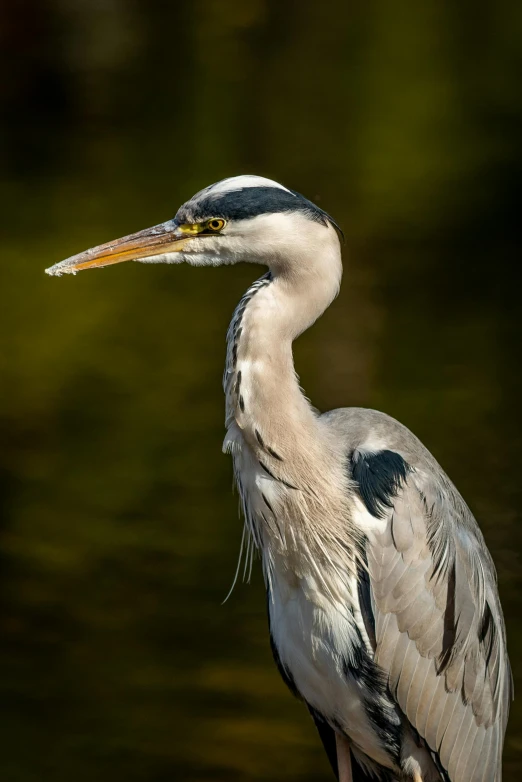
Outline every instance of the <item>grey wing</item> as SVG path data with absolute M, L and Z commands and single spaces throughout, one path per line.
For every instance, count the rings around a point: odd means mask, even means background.
M 352 457 L 353 477 L 369 512 L 382 520 L 377 533 L 368 536 L 366 553 L 375 626 L 376 660 L 388 675 L 390 689 L 408 720 L 434 754 L 451 782 L 499 782 L 501 778 L 501 760 L 504 736 L 512 692 L 512 678 L 507 654 L 504 624 L 498 596 L 495 569 L 479 529 L 468 508 L 442 470 L 413 470 L 398 452 L 386 451 L 371 454 L 361 451 Z

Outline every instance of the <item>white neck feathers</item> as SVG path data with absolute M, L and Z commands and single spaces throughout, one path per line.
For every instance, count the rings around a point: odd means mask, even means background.
M 351 523 L 348 505 L 348 476 L 345 463 L 347 457 L 338 438 L 334 438 L 302 392 L 294 369 L 292 349 L 293 339 L 311 325 L 323 312 L 338 292 L 341 274 L 340 256 L 337 243 L 335 252 L 304 258 L 300 266 L 274 263 L 271 271 L 252 285 L 241 300 L 230 323 L 224 380 L 227 433 L 224 449 L 233 453 L 236 478 L 242 499 L 247 528 L 262 551 L 266 579 L 270 582 L 274 564 L 281 557 L 285 563 L 284 568 L 298 577 L 305 577 L 304 566 L 316 579 L 322 578 L 321 569 L 333 573 L 346 561 L 346 550 L 353 551 L 353 569 L 356 565 L 357 536 Z M 333 578 L 327 590 L 333 595 L 335 588 Z

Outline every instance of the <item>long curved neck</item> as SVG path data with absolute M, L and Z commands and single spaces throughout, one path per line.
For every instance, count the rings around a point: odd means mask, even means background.
M 299 448 L 302 452 L 314 438 L 317 417 L 300 389 L 293 362 L 292 341 L 322 314 L 338 292 L 341 274 L 340 258 L 337 253 L 337 258 L 329 256 L 305 265 L 293 274 L 275 271 L 270 272 L 252 285 L 241 300 L 233 316 L 228 333 L 228 348 L 224 382 L 227 404 L 227 428 L 238 426 L 249 445 L 267 457 L 269 463 L 283 465 Z
M 351 569 L 355 574 L 358 545 L 358 533 L 352 522 L 344 443 L 315 412 L 301 391 L 293 365 L 292 341 L 322 314 L 338 292 L 341 275 L 340 251 L 334 247 L 333 251 L 300 266 L 292 275 L 276 267 L 250 287 L 236 309 L 229 328 L 227 358 L 224 380 L 227 414 L 225 449 L 233 454 L 235 475 L 241 496 L 247 529 L 262 552 L 265 577 L 269 586 L 277 573 L 286 572 L 300 578 L 308 573 L 324 585 L 329 596 L 336 596 L 339 579 L 327 576 Z M 347 563 L 346 551 L 353 552 Z

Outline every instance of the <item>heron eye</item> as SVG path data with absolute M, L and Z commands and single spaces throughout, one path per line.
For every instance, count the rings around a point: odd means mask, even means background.
M 226 222 L 224 219 L 218 218 L 212 218 L 207 223 L 207 228 L 213 231 L 219 231 L 225 226 Z

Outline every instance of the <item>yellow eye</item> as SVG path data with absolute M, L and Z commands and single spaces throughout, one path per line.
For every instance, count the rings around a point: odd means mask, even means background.
M 219 218 L 213 218 L 207 221 L 207 228 L 213 231 L 219 231 L 224 228 L 226 224 L 226 220 Z

